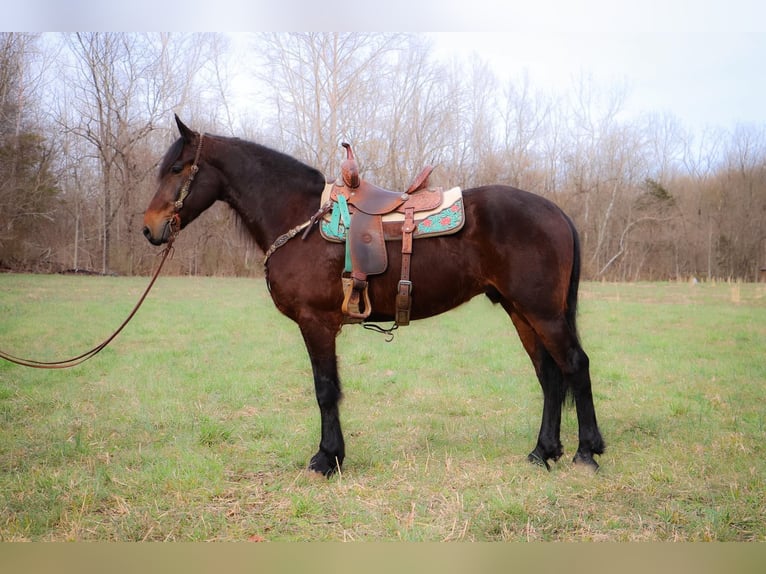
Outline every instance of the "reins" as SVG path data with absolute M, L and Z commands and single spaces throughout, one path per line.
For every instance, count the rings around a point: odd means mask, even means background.
M 117 337 L 117 336 L 135 315 L 145 300 L 159 275 L 168 256 L 173 251 L 172 244 L 177 233 L 173 230 L 167 245 L 161 254 L 161 260 L 147 287 L 134 307 L 128 316 L 112 334 L 100 344 L 80 355 L 67 359 L 58 361 L 46 362 L 16 357 L 0 350 L 0 358 L 18 365 L 32 368 L 45 369 L 61 369 L 74 367 L 86 361 L 96 355 Z

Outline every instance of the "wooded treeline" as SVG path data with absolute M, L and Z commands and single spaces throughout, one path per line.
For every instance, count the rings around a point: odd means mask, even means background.
M 500 79 L 482 59 L 440 62 L 428 40 L 418 35 L 334 33 L 257 34 L 246 37 L 244 52 L 222 34 L 105 33 L 48 34 L 4 33 L 0 35 L 0 269 L 48 272 L 80 268 L 105 273 L 146 274 L 154 267 L 156 250 L 141 237 L 142 213 L 155 190 L 156 166 L 176 134 L 172 119 L 175 111 L 194 129 L 255 140 L 296 156 L 334 178 L 342 158 L 340 141 L 354 142 L 363 176 L 386 187 L 403 189 L 425 163 L 437 164 L 432 181 L 445 185 L 473 186 L 501 181 L 549 197 L 571 214 L 581 233 L 586 279 L 651 280 L 694 277 L 756 280 L 766 260 L 766 125 L 744 125 L 693 132 L 669 114 L 626 115 L 629 93 L 620 86 L 600 86 L 583 76 L 563 94 L 540 91 L 527 76 Z M 258 275 L 261 271 L 261 254 L 236 225 L 228 208 L 217 205 L 181 234 L 171 268 L 176 273 Z

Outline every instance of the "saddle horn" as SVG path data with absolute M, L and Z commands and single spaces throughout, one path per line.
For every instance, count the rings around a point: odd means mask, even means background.
M 353 189 L 359 187 L 360 183 L 358 164 L 357 163 L 352 149 L 350 144 L 344 141 L 341 145 L 347 150 L 347 158 L 341 163 L 341 172 L 343 181 L 346 186 Z

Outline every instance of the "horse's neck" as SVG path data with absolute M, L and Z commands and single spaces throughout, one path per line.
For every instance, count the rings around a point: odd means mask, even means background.
M 292 228 L 305 222 L 319 207 L 320 195 L 324 185 L 324 178 L 319 172 L 297 163 L 285 174 L 281 166 L 274 165 L 271 161 L 255 160 L 246 162 L 249 168 L 242 172 L 237 170 L 239 177 L 229 177 L 229 184 L 224 199 L 240 217 L 260 248 L 265 251 L 280 236 Z M 267 166 L 256 170 L 251 166 Z

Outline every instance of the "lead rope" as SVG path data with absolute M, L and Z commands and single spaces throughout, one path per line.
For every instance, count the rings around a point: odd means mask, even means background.
M 58 369 L 71 368 L 84 362 L 96 355 L 117 337 L 117 336 L 135 315 L 145 300 L 159 275 L 168 256 L 173 250 L 172 245 L 178 230 L 174 230 L 171 234 L 167 245 L 161 254 L 161 260 L 153 276 L 144 292 L 128 316 L 122 323 L 108 338 L 98 345 L 82 354 L 72 358 L 58 361 L 46 362 L 16 357 L 0 350 L 0 358 L 15 364 L 31 368 L 48 369 Z

